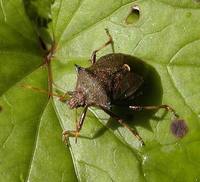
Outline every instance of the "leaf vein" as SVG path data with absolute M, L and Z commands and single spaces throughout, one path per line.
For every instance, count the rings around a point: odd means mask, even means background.
M 10 86 L 5 89 L 7 90 L 3 90 L 5 91 L 1 94 L 0 93 L 0 97 L 7 92 L 13 87 L 15 86 L 27 77 L 39 68 L 41 67 L 41 63 L 38 67 L 37 65 L 37 68 L 33 68 L 33 69 L 29 71 L 31 72 L 29 72 L 21 77 L 21 78 Z
M 173 75 L 171 75 L 170 70 L 170 69 L 167 65 L 167 69 L 166 69 L 170 79 L 170 81 L 172 84 L 172 85 L 177 92 L 180 97 L 180 99 L 181 97 L 184 103 L 195 116 L 197 116 L 197 115 L 188 104 L 185 99 L 184 97 L 176 86 L 174 80 L 173 79 Z
M 193 40 L 192 40 L 186 43 L 179 48 L 173 56 L 169 59 L 169 63 L 167 64 L 171 64 L 176 56 L 183 50 L 181 49 L 183 49 L 189 45 L 195 42 L 200 41 L 200 39 L 195 39 Z
M 89 166 L 103 172 L 104 173 L 110 178 L 112 182 L 114 182 L 115 181 L 109 173 L 105 170 L 97 166 L 86 162 L 82 160 L 77 160 L 77 162 L 84 165 Z
M 43 115 L 44 111 L 46 108 L 49 102 L 49 100 L 48 100 L 43 109 L 42 110 L 42 111 L 39 117 L 39 121 L 35 136 L 34 142 L 35 140 L 35 142 L 33 146 L 33 149 L 30 161 L 29 166 L 27 173 L 26 180 L 24 180 L 28 182 L 29 180 L 32 168 L 32 164 L 34 160 L 35 154 L 37 147 L 39 135 L 40 128 Z
M 181 5 L 180 6 L 176 5 L 173 5 L 169 3 L 168 4 L 165 0 L 165 2 L 161 0 L 153 0 L 158 3 L 158 2 L 164 4 L 162 5 L 173 7 L 171 8 L 182 9 L 186 9 L 195 10 L 199 10 L 199 7 L 185 7 Z
M 58 23 L 58 19 L 60 12 L 63 1 L 64 0 L 60 0 L 59 8 L 58 11 L 55 22 L 55 30 L 56 28 Z M 56 30 L 55 31 L 56 33 Z
M 89 26 L 83 29 L 75 34 L 69 39 L 62 43 L 64 44 L 62 45 L 67 44 L 73 40 L 81 34 L 85 32 L 93 27 L 97 25 L 103 21 L 107 18 L 108 18 L 113 14 L 119 9 L 129 4 L 131 4 L 134 2 L 129 3 L 131 2 L 124 4 L 124 5 L 117 8 L 110 13 L 110 14 L 103 17 L 98 21 L 89 25 Z
M 80 0 L 78 5 L 72 14 L 68 22 L 67 23 L 65 28 L 62 32 L 58 41 L 58 45 L 59 43 L 62 38 L 64 34 L 64 33 L 68 27 L 73 18 L 78 11 L 84 1 L 84 0 L 81 1 Z

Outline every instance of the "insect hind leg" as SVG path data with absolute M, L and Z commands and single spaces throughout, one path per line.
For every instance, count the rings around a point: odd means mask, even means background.
M 96 53 L 110 44 L 111 44 L 112 50 L 114 53 L 114 42 L 112 37 L 111 34 L 110 34 L 108 29 L 106 28 L 105 30 L 108 37 L 109 38 L 107 42 L 97 49 L 92 52 L 91 59 L 90 59 L 93 65 L 96 61 Z
M 163 104 L 165 105 L 151 106 L 129 106 L 129 108 L 134 110 L 134 111 L 149 110 L 154 110 L 165 109 L 167 111 L 171 112 L 174 117 L 175 118 L 179 118 L 179 116 L 176 112 L 171 106 L 167 105 Z
M 123 120 L 124 119 L 122 119 L 114 113 L 111 111 L 103 107 L 101 107 L 103 110 L 113 118 L 123 126 L 129 130 L 141 143 L 143 146 L 145 144 L 143 140 L 136 130 L 128 126 Z

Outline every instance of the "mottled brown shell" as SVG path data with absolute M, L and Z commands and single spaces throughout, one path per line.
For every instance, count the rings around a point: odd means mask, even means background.
M 87 68 L 83 68 L 79 69 L 78 74 L 77 83 L 76 87 L 75 92 L 84 94 L 85 104 L 90 105 L 103 106 L 109 108 L 113 104 L 119 104 L 127 100 L 134 99 L 136 91 L 139 89 L 143 82 L 143 71 L 139 68 L 143 66 L 143 62 L 131 56 L 119 53 L 111 53 L 113 54 L 108 54 L 102 57 L 95 63 L 91 66 Z M 130 66 L 130 70 L 126 68 Z M 128 65 L 125 68 L 124 65 Z
M 110 106 L 110 99 L 107 94 L 105 89 L 101 83 L 96 75 L 86 69 L 81 69 L 78 73 L 77 83 L 75 91 L 80 93 L 81 92 L 82 92 L 85 98 L 85 104 L 88 105 L 93 105 L 93 104 L 106 107 L 109 108 Z
M 128 100 L 132 100 L 135 96 L 135 92 L 139 89 L 143 82 L 144 73 L 144 69 L 143 71 L 145 65 L 143 61 L 139 60 L 136 58 L 125 54 L 117 53 L 111 53 L 113 54 L 108 54 L 102 57 L 94 64 L 90 67 L 87 69 L 94 73 L 105 89 L 108 96 L 111 100 L 111 104 L 118 104 L 126 102 Z M 128 65 L 130 68 L 130 70 L 124 70 L 122 69 L 124 65 Z

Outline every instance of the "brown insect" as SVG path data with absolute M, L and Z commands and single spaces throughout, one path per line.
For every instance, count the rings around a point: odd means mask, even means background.
M 80 67 L 82 66 L 75 65 L 77 73 L 77 81 L 76 85 L 75 90 L 71 92 L 66 92 L 63 96 L 56 94 L 47 92 L 43 90 L 29 86 L 25 85 L 26 88 L 30 88 L 40 92 L 47 93 L 49 95 L 59 97 L 60 101 L 67 103 L 71 109 L 82 107 L 84 108 L 79 119 L 76 124 L 76 129 L 72 131 L 64 131 L 63 134 L 64 140 L 68 139 L 68 137 L 75 137 L 77 142 L 77 138 L 80 134 L 86 115 L 88 108 L 92 106 L 100 108 L 126 128 L 143 144 L 145 143 L 137 132 L 137 131 L 130 127 L 116 114 L 111 110 L 113 106 L 129 105 L 127 106 L 134 111 L 149 110 L 153 110 L 164 109 L 171 112 L 176 120 L 178 116 L 175 111 L 172 107 L 168 105 L 146 106 L 130 105 L 136 98 L 144 82 L 145 73 L 141 70 L 141 65 L 144 67 L 145 63 L 137 58 L 132 56 L 120 53 L 113 53 L 103 56 L 96 60 L 96 53 L 103 48 L 110 44 L 113 49 L 113 39 L 106 28 L 106 32 L 109 38 L 107 42 L 98 49 L 92 52 L 91 61 L 92 65 L 87 68 Z
M 135 57 L 135 63 L 136 67 L 134 67 L 133 57 L 125 54 L 119 53 L 113 53 L 103 56 L 96 60 L 96 53 L 103 48 L 110 44 L 111 44 L 113 48 L 113 39 L 106 28 L 106 32 L 109 38 L 107 42 L 97 50 L 93 51 L 91 58 L 92 65 L 90 67 L 86 68 L 76 65 L 77 77 L 77 81 L 75 89 L 73 92 L 70 92 L 71 98 L 67 103 L 71 109 L 80 107 L 84 107 L 83 111 L 76 125 L 76 129 L 73 131 L 64 131 L 62 135 L 66 138 L 73 136 L 77 138 L 83 125 L 86 115 L 88 108 L 92 106 L 100 108 L 125 127 L 139 140 L 144 144 L 142 139 L 139 134 L 135 130 L 131 128 L 117 115 L 111 111 L 112 105 L 123 105 L 129 103 L 134 100 L 137 95 L 138 90 L 140 89 L 143 84 L 144 80 L 142 73 L 137 73 L 137 68 L 136 70 L 138 64 L 144 64 L 144 62 L 139 60 Z M 155 110 L 163 108 L 171 112 L 176 119 L 178 116 L 173 108 L 168 105 L 148 106 L 139 106 L 131 105 L 128 107 L 135 111 L 146 110 Z

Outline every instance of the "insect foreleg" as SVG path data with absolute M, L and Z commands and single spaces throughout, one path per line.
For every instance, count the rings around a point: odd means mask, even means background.
M 106 33 L 107 34 L 109 38 L 107 42 L 97 49 L 93 51 L 92 55 L 91 56 L 91 61 L 93 65 L 96 61 L 96 53 L 108 45 L 111 44 L 111 46 L 114 53 L 114 43 L 111 35 L 110 34 L 108 29 L 105 29 Z
M 68 138 L 71 137 L 75 137 L 75 141 L 77 144 L 77 137 L 81 134 L 79 133 L 82 128 L 85 118 L 88 108 L 87 104 L 84 108 L 83 112 L 82 112 L 78 122 L 76 124 L 76 130 L 72 130 L 72 131 L 67 130 L 63 131 L 62 136 L 63 134 L 63 141 L 67 142 Z

